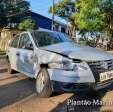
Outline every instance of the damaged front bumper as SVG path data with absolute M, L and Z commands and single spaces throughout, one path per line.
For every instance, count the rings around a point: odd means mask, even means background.
M 83 83 L 67 83 L 55 81 L 52 81 L 53 89 L 54 91 L 61 92 L 74 92 L 87 91 L 91 89 L 91 86 L 93 86 L 93 82 L 92 84 L 85 83 L 81 84 Z
M 107 80 L 103 82 L 100 82 L 96 83 L 93 73 L 90 71 L 92 70 L 82 71 L 83 72 L 79 71 L 77 72 L 73 71 L 69 71 L 54 69 L 49 69 L 48 72 L 49 72 L 51 81 L 52 81 L 53 91 L 68 92 L 86 91 L 93 90 L 99 90 L 104 88 L 110 85 L 113 81 L 113 79 Z
M 52 81 L 53 89 L 54 91 L 61 92 L 75 92 L 88 91 L 92 90 L 95 91 L 103 89 L 107 87 L 109 87 L 109 85 L 111 85 L 113 81 L 113 79 L 110 80 L 105 82 L 97 83 L 99 84 L 91 83 L 67 83 L 55 81 Z

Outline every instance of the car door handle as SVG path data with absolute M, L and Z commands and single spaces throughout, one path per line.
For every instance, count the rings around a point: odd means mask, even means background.
M 15 54 L 18 56 L 21 54 L 17 53 Z

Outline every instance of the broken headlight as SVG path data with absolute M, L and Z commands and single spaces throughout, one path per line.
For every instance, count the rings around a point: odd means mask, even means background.
M 57 62 L 51 63 L 49 64 L 49 68 L 60 69 L 70 71 L 76 71 L 80 69 L 81 70 L 87 70 L 87 67 L 83 64 L 85 63 L 80 62 L 79 64 L 78 62 L 76 63 L 72 61 L 65 61 L 63 62 Z

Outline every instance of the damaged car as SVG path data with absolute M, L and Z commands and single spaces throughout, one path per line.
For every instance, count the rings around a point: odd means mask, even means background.
M 35 31 L 30 31 L 24 32 L 19 35 L 16 36 L 10 43 L 7 52 L 8 59 L 9 65 L 9 70 L 8 68 L 9 73 L 13 73 L 15 71 L 14 70 L 22 73 L 28 76 L 28 77 L 36 79 L 36 91 L 39 97 L 48 97 L 55 91 L 71 92 L 82 91 L 91 90 L 89 89 L 98 90 L 104 88 L 111 84 L 113 80 L 113 55 L 104 51 L 87 46 L 85 46 L 79 45 L 74 42 L 65 34 L 59 32 L 46 30 L 33 30 Z

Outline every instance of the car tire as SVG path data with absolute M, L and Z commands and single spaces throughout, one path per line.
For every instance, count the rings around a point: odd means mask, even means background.
M 52 89 L 51 82 L 49 76 L 49 74 L 46 68 L 42 68 L 39 73 L 36 79 L 36 90 L 38 97 L 48 98 L 49 97 L 52 95 Z

